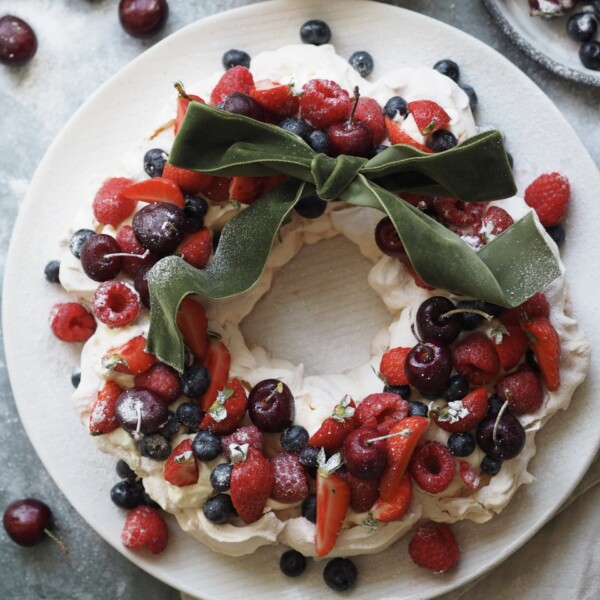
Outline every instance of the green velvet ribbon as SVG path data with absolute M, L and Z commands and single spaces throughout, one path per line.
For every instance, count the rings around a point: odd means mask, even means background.
M 477 135 L 443 153 L 425 153 L 409 145 L 392 146 L 371 159 L 342 155 L 336 158 L 316 153 L 300 138 L 278 127 L 192 101 L 168 159 L 173 166 L 219 176 L 254 176 L 285 175 L 289 177 L 230 220 L 223 229 L 213 260 L 205 269 L 197 270 L 177 256 L 169 256 L 158 262 L 148 274 L 151 302 L 151 320 L 147 348 L 170 366 L 182 371 L 185 349 L 174 319 L 181 300 L 191 293 L 217 299 L 230 297 L 251 290 L 263 273 L 274 238 L 296 204 L 304 195 L 315 193 L 325 200 L 378 209 L 391 218 L 416 273 L 429 285 L 463 296 L 480 299 L 507 307 L 519 305 L 561 274 L 556 259 L 538 230 L 530 213 L 476 252 L 455 234 L 399 197 L 402 192 L 455 196 L 466 202 L 497 200 L 515 195 L 516 188 L 500 132 L 490 131 Z

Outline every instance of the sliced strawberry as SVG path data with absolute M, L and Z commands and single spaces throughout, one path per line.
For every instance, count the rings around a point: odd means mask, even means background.
M 185 297 L 181 302 L 178 311 L 176 321 L 184 342 L 194 355 L 195 362 L 201 363 L 206 356 L 208 348 L 208 322 L 204 308 L 200 303 L 189 297 Z
M 164 202 L 171 203 L 182 209 L 185 203 L 185 199 L 178 185 L 172 181 L 161 176 L 135 183 L 129 186 L 123 190 L 122 195 L 126 198 L 150 203 L 155 202 Z
M 401 129 L 400 125 L 395 122 L 389 117 L 385 117 L 385 124 L 388 136 L 392 145 L 397 145 L 401 144 L 413 146 L 417 149 L 427 153 L 432 153 L 432 150 L 423 144 L 415 140 L 409 135 Z
M 560 382 L 560 361 L 561 345 L 559 335 L 547 317 L 538 317 L 520 322 L 529 340 L 529 344 L 534 353 L 542 375 L 547 387 L 551 391 L 558 389 Z
M 102 357 L 102 366 L 106 369 L 113 370 L 117 372 L 133 375 L 137 375 L 146 371 L 156 362 L 156 357 L 152 354 L 145 352 L 146 342 L 146 338 L 142 335 L 138 335 L 119 346 L 111 349 Z
M 242 204 L 251 204 L 257 200 L 263 193 L 266 185 L 267 177 L 259 177 L 237 176 L 232 178 L 229 187 L 229 198 Z
M 395 491 L 389 490 L 386 493 L 386 500 L 380 497 L 375 503 L 371 511 L 375 519 L 382 522 L 388 522 L 401 519 L 407 512 L 412 499 L 412 486 L 408 475 L 406 473 L 400 480 Z
M 189 264 L 198 269 L 203 269 L 207 264 L 212 252 L 212 236 L 211 232 L 206 226 L 199 230 L 190 234 L 186 235 L 177 248 L 176 252 L 181 254 L 182 258 Z
M 464 483 L 471 489 L 476 490 L 480 487 L 481 483 L 481 478 L 479 475 L 467 461 L 459 461 L 459 469 L 460 475 Z
M 214 203 L 222 203 L 229 200 L 229 189 L 231 178 L 227 177 L 220 177 L 214 176 L 211 184 L 202 194 L 206 199 Z
M 281 118 L 293 116 L 297 114 L 299 110 L 299 96 L 294 94 L 294 89 L 293 85 L 280 84 L 269 80 L 262 80 L 255 83 L 254 87 L 250 89 L 249 94 L 255 100 L 267 111 Z
M 485 418 L 488 408 L 487 391 L 485 387 L 481 387 L 472 391 L 461 400 L 450 401 L 447 406 L 438 411 L 433 411 L 432 414 L 433 419 L 441 429 L 453 433 L 465 432 L 475 427 Z
M 408 103 L 409 115 L 411 113 L 421 134 L 425 136 L 439 129 L 445 128 L 450 123 L 450 117 L 439 104 L 429 100 L 418 100 Z
M 198 482 L 199 476 L 199 466 L 192 450 L 192 443 L 191 439 L 186 439 L 179 444 L 173 449 L 164 466 L 164 477 L 167 482 L 174 486 L 181 487 L 192 485 Z
M 186 169 L 180 168 L 167 163 L 164 168 L 162 177 L 175 183 L 184 194 L 189 194 L 194 195 L 203 192 L 210 187 L 213 181 L 213 176 Z
M 379 104 L 375 99 L 369 97 L 361 96 L 358 101 L 354 116 L 357 121 L 361 121 L 369 127 L 373 133 L 375 146 L 382 143 L 386 134 L 386 130 L 382 107 Z
M 546 297 L 542 292 L 538 292 L 531 297 L 519 306 L 509 309 L 504 310 L 498 319 L 505 325 L 519 325 L 519 322 L 525 319 L 529 319 L 539 317 L 548 317 L 550 313 L 550 306 Z
M 122 391 L 122 389 L 114 381 L 107 381 L 101 390 L 98 392 L 96 400 L 92 408 L 89 421 L 89 430 L 92 435 L 99 435 L 109 433 L 117 429 L 119 426 L 115 411 L 116 407 L 116 403 Z
M 190 104 L 190 100 L 194 100 L 201 103 L 201 104 L 205 104 L 204 100 L 200 97 L 196 95 L 190 94 L 185 97 L 180 95 L 177 100 L 177 112 L 176 119 L 174 125 L 174 134 L 177 135 Z
M 209 430 L 222 435 L 230 434 L 235 431 L 245 414 L 247 409 L 248 403 L 246 392 L 241 383 L 238 379 L 234 378 L 223 389 L 218 391 L 215 402 L 209 408 L 200 424 L 200 428 Z
M 309 440 L 309 444 L 316 447 L 323 448 L 328 452 L 335 452 L 341 448 L 345 439 L 358 425 L 355 414 L 356 407 L 353 400 L 346 396 L 335 407 L 332 413 L 332 416 L 325 419 L 318 430 L 313 434 Z
M 249 94 L 254 85 L 253 77 L 251 73 L 246 67 L 240 66 L 235 66 L 224 73 L 212 92 L 210 98 L 210 103 L 213 105 L 221 104 L 231 94 L 235 92 L 240 92 L 245 94 Z
M 210 385 L 200 400 L 200 405 L 203 410 L 208 411 L 217 398 L 218 391 L 225 389 L 229 376 L 229 371 L 231 358 L 228 350 L 224 343 L 220 341 L 214 341 L 209 344 L 208 349 L 204 363 L 210 374 Z
M 500 361 L 501 365 L 504 370 L 509 370 L 515 367 L 519 363 L 525 352 L 528 346 L 527 338 L 521 327 L 514 325 L 501 325 L 492 331 L 492 339 L 495 345 Z

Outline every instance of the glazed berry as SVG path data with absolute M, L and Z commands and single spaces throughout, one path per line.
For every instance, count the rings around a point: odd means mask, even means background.
M 121 327 L 133 322 L 139 315 L 141 308 L 140 298 L 137 292 L 129 285 L 121 281 L 111 280 L 101 284 L 94 293 L 92 299 L 92 309 L 94 314 L 98 320 L 110 327 Z
M 283 449 L 287 452 L 301 452 L 308 443 L 309 435 L 308 431 L 304 427 L 297 425 L 293 425 L 281 431 L 280 442 Z
M 404 247 L 393 223 L 389 217 L 385 217 L 377 223 L 375 234 L 375 240 L 377 245 L 381 252 L 390 257 L 401 259 L 407 257 Z
M 386 384 L 383 389 L 383 393 L 392 393 L 398 395 L 405 400 L 409 400 L 411 393 L 411 389 L 409 385 L 388 385 Z
M 446 315 L 456 308 L 453 302 L 447 298 L 442 296 L 432 296 L 421 303 L 418 309 L 416 317 L 416 324 L 421 339 L 437 339 L 448 344 L 453 342 L 459 335 L 461 328 L 461 323 L 458 315 Z
M 460 77 L 460 70 L 458 64 L 454 61 L 450 59 L 442 59 L 434 64 L 433 68 L 437 71 L 453 80 L 454 82 L 458 82 Z
M 546 231 L 548 234 L 556 244 L 559 247 L 563 245 L 565 241 L 566 235 L 565 228 L 560 224 L 551 227 L 547 227 Z
M 260 104 L 249 95 L 239 92 L 234 92 L 225 99 L 222 108 L 224 110 L 231 113 L 240 115 L 260 121 L 264 121 L 264 111 Z
M 190 365 L 184 369 L 182 377 L 182 393 L 191 398 L 196 398 L 203 395 L 210 385 L 210 374 L 207 368 L 202 365 Z
M 208 202 L 202 198 L 187 195 L 186 198 L 184 208 L 184 212 L 187 218 L 187 227 L 189 232 L 194 232 L 200 230 L 204 225 L 204 219 L 208 211 Z
M 463 375 L 458 374 L 452 376 L 449 380 L 445 391 L 444 392 L 444 397 L 448 402 L 462 399 L 469 393 L 469 380 Z
M 197 428 L 204 417 L 204 412 L 195 402 L 187 402 L 182 404 L 177 408 L 176 415 L 181 425 L 190 428 Z
M 223 54 L 222 60 L 222 64 L 225 69 L 228 70 L 236 66 L 241 66 L 249 68 L 251 59 L 249 54 L 244 51 L 236 49 L 230 49 Z
M 300 37 L 302 42 L 306 44 L 321 45 L 329 43 L 331 36 L 331 30 L 325 21 L 313 19 L 306 22 L 300 27 Z
M 221 452 L 221 442 L 220 437 L 216 434 L 207 430 L 200 430 L 193 439 L 192 444 L 192 449 L 195 456 L 202 461 L 210 461 L 217 457 Z
M 52 522 L 52 514 L 50 508 L 44 503 L 38 500 L 30 498 L 18 500 L 9 504 L 4 513 L 3 518 L 3 525 L 10 538 L 16 543 L 22 546 L 32 546 L 43 540 Z
M 294 208 L 297 213 L 304 218 L 311 219 L 315 219 L 321 216 L 325 212 L 327 205 L 326 201 L 322 200 L 317 194 L 311 194 L 302 197 L 295 206 Z
M 185 213 L 172 203 L 157 202 L 145 206 L 134 215 L 132 225 L 135 236 L 142 246 L 161 257 L 174 252 L 187 231 Z
M 475 437 L 467 432 L 461 432 L 459 433 L 453 433 L 448 437 L 447 445 L 452 455 L 459 457 L 466 457 L 473 453 L 476 447 Z
M 131 509 L 143 503 L 144 493 L 144 489 L 143 484 L 139 481 L 124 480 L 114 485 L 110 492 L 110 496 L 113 503 L 120 508 Z
M 167 19 L 169 11 L 169 7 L 166 0 L 120 0 L 118 11 L 120 23 L 124 30 L 130 35 L 137 38 L 145 38 L 153 36 L 161 30 Z
M 349 117 L 352 110 L 352 101 L 347 91 L 342 88 L 336 83 L 329 80 L 311 79 L 302 88 L 303 92 L 300 101 L 300 115 L 313 127 L 319 129 L 325 129 L 331 125 L 345 121 Z M 328 135 L 328 140 L 331 148 L 331 139 Z
M 314 130 L 305 120 L 299 119 L 294 117 L 290 117 L 283 120 L 279 125 L 283 129 L 298 136 L 309 144 L 310 136 Z
M 0 63 L 10 66 L 20 66 L 32 59 L 36 52 L 37 48 L 37 38 L 33 30 L 26 21 L 12 15 L 7 15 L 0 18 Z
M 435 153 L 443 152 L 449 150 L 457 145 L 457 139 L 451 131 L 444 129 L 438 129 L 426 137 L 426 145 Z
M 138 478 L 134 471 L 131 468 L 124 460 L 120 459 L 116 465 L 116 472 L 119 477 L 123 480 L 132 481 L 136 481 Z
M 301 512 L 302 516 L 311 522 L 316 524 L 316 514 L 317 500 L 315 494 L 310 494 L 302 503 L 301 508 Z
M 469 85 L 465 84 L 461 84 L 460 87 L 467 95 L 469 99 L 469 105 L 472 112 L 474 112 L 478 105 L 478 97 L 473 87 Z
M 300 453 L 300 463 L 310 470 L 315 470 L 318 465 L 318 461 L 319 447 L 308 445 L 304 447 Z
M 447 446 L 435 441 L 427 441 L 424 445 L 416 449 L 410 461 L 410 472 L 415 482 L 422 489 L 431 494 L 436 494 L 445 490 L 453 480 L 455 472 L 455 464 L 451 453 Z
M 482 421 L 478 427 L 476 437 L 478 445 L 483 451 L 494 459 L 503 460 L 508 460 L 514 458 L 523 450 L 525 443 L 525 431 L 518 419 L 511 414 L 505 412 L 499 419 L 498 416 L 491 416 Z M 496 427 L 496 434 L 494 440 L 494 430 Z
M 181 426 L 181 425 L 176 415 L 173 411 L 169 411 L 166 423 L 160 427 L 157 433 L 163 437 L 168 440 L 172 440 L 177 434 L 178 436 Z
M 72 373 L 71 378 L 71 382 L 73 387 L 76 388 L 78 387 L 81 381 L 81 373 L 78 369 Z
M 105 282 L 117 276 L 121 269 L 122 265 L 122 256 L 114 256 L 121 253 L 121 249 L 116 240 L 111 236 L 104 234 L 98 234 L 89 238 L 82 246 L 80 252 L 81 265 L 86 275 L 94 281 L 101 282 Z
M 50 283 L 60 283 L 59 274 L 60 266 L 60 262 L 57 260 L 49 261 L 45 267 L 44 272 L 46 280 Z
M 355 51 L 351 56 L 349 60 L 349 64 L 363 77 L 369 76 L 373 70 L 374 62 L 371 54 L 365 51 Z
M 223 524 L 236 515 L 230 495 L 221 493 L 208 499 L 205 503 L 203 509 L 203 513 L 206 519 L 216 524 Z
M 305 557 L 299 552 L 293 549 L 285 552 L 281 556 L 279 565 L 282 573 L 289 577 L 296 577 L 301 575 L 305 571 L 307 562 Z
M 593 38 L 598 28 L 598 22 L 592 13 L 588 12 L 581 12 L 571 15 L 569 18 L 566 25 L 566 30 L 568 35 L 572 40 L 580 42 L 587 42 Z
M 152 178 L 157 177 L 162 177 L 164 168 L 168 159 L 168 155 L 164 150 L 157 148 L 153 148 L 146 152 L 143 158 L 143 168 L 147 175 Z
M 600 69 L 600 42 L 593 40 L 582 44 L 579 51 L 579 57 L 583 65 L 587 68 L 596 70 Z
M 96 329 L 96 322 L 94 318 L 83 305 L 75 302 L 57 303 L 50 312 L 50 324 L 53 334 L 59 339 L 63 341 L 72 343 L 77 342 L 85 342 L 92 336 Z
M 429 410 L 427 405 L 420 401 L 409 401 L 409 409 L 408 416 L 415 416 L 428 417 Z
M 470 331 L 476 329 L 483 324 L 487 317 L 478 313 L 484 313 L 493 317 L 499 316 L 502 311 L 502 308 L 493 304 L 479 300 L 474 300 L 470 301 L 462 301 L 458 302 L 456 308 L 464 311 L 458 314 L 461 323 L 462 329 Z
M 405 118 L 408 114 L 408 105 L 407 101 L 403 98 L 399 96 L 392 96 L 386 103 L 383 108 L 383 114 L 391 119 L 393 119 L 398 115 Z
M 453 367 L 451 351 L 446 344 L 437 340 L 426 340 L 412 348 L 407 357 L 405 364 L 405 370 L 409 384 L 418 389 L 422 394 L 435 395 L 442 391 L 447 385 Z
M 231 477 L 233 465 L 230 463 L 221 463 L 214 468 L 210 475 L 210 483 L 214 490 L 218 492 L 224 492 L 230 489 L 231 481 Z
M 329 149 L 327 133 L 322 130 L 318 129 L 313 131 L 312 131 L 308 138 L 308 143 L 313 150 L 317 153 L 329 154 Z
M 95 231 L 88 229 L 80 229 L 75 232 L 72 236 L 69 243 L 69 247 L 72 254 L 78 259 L 80 258 L 81 249 L 84 243 L 90 238 L 95 235 L 96 235 Z
M 372 441 L 381 436 L 381 434 L 378 430 L 370 427 L 360 427 L 349 434 L 344 443 L 344 460 L 348 471 L 360 479 L 369 480 L 374 480 L 380 477 L 387 463 L 386 445 L 385 440 Z
M 275 379 L 267 379 L 256 384 L 248 395 L 248 414 L 253 424 L 264 431 L 271 432 L 280 432 L 293 423 L 295 412 L 295 405 L 294 398 L 288 386 L 284 383 Z
M 444 573 L 453 567 L 458 561 L 460 557 L 460 548 L 448 524 L 429 521 L 419 526 L 408 545 L 408 552 L 414 563 L 420 567 L 428 569 L 436 573 Z
M 328 562 L 323 571 L 323 576 L 326 584 L 332 589 L 336 591 L 345 591 L 354 586 L 358 575 L 356 567 L 350 559 L 344 558 L 335 558 Z
M 482 460 L 480 465 L 483 472 L 491 476 L 495 476 L 500 472 L 502 465 L 502 461 L 493 457 L 486 455 Z
M 152 392 L 143 388 L 131 387 L 122 392 L 117 401 L 116 406 L 116 417 L 121 427 L 130 433 L 143 434 L 150 434 L 156 432 L 168 420 L 168 410 L 166 405 L 162 399 Z

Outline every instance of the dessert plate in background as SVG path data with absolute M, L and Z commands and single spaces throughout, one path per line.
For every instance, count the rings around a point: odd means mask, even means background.
M 574 313 L 592 340 L 600 338 L 600 321 L 593 315 L 598 291 L 588 272 L 589 257 L 600 252 L 600 243 L 591 218 L 594 197 L 600 186 L 598 170 L 569 125 L 546 96 L 514 66 L 489 47 L 459 31 L 417 13 L 382 4 L 360 0 L 304 0 L 274 0 L 230 11 L 196 22 L 153 47 L 112 78 L 83 105 L 54 142 L 34 177 L 14 230 L 5 274 L 3 314 L 6 351 L 11 381 L 19 412 L 29 437 L 52 477 L 82 517 L 112 546 L 149 573 L 184 592 L 210 600 L 229 600 L 242 597 L 284 600 L 338 597 L 325 586 L 321 577 L 323 563 L 311 563 L 304 576 L 293 580 L 283 577 L 277 568 L 281 548 L 264 548 L 249 557 L 233 558 L 214 554 L 170 521 L 171 539 L 167 551 L 158 556 L 127 551 L 119 540 L 125 514 L 111 503 L 108 492 L 116 480 L 113 457 L 101 454 L 70 404 L 70 374 L 78 361 L 80 348 L 58 342 L 50 333 L 47 316 L 53 303 L 66 300 L 66 295 L 46 282 L 42 272 L 47 261 L 59 255 L 59 243 L 81 203 L 90 200 L 103 178 L 119 175 L 120 158 L 136 151 L 141 141 L 158 126 L 166 104 L 175 106 L 174 81 L 195 82 L 219 69 L 222 52 L 235 46 L 253 54 L 298 41 L 299 26 L 311 17 L 328 21 L 338 53 L 345 57 L 359 49 L 371 52 L 375 60 L 374 79 L 393 67 L 431 65 L 441 58 L 453 58 L 461 65 L 463 81 L 474 86 L 480 98 L 478 123 L 497 126 L 505 132 L 508 148 L 515 158 L 515 172 L 521 191 L 539 172 L 559 170 L 571 178 L 574 201 L 569 213 L 563 257 L 568 268 Z M 495 566 L 532 536 L 555 512 L 585 473 L 599 446 L 600 433 L 590 415 L 599 367 L 593 365 L 587 381 L 577 392 L 568 411 L 555 416 L 536 439 L 540 451 L 530 466 L 538 481 L 520 489 L 503 514 L 485 524 L 460 523 L 454 527 L 464 552 L 459 568 L 444 576 L 435 576 L 414 566 L 406 553 L 406 538 L 381 555 L 358 557 L 359 581 L 351 596 L 355 599 L 405 599 L 428 598 L 452 590 Z M 552 121 L 554 144 L 548 144 L 545 130 L 535 125 Z M 31 230 L 43 231 L 32 250 Z

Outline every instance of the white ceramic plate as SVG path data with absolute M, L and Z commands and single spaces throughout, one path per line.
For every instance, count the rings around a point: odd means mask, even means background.
M 284 580 L 276 566 L 281 549 L 267 548 L 240 560 L 214 554 L 173 526 L 169 550 L 157 557 L 126 551 L 119 540 L 124 515 L 108 500 L 108 491 L 115 481 L 113 458 L 100 454 L 70 405 L 70 375 L 80 350 L 58 342 L 49 332 L 47 320 L 51 305 L 66 297 L 41 276 L 46 262 L 58 255 L 58 243 L 83 198 L 89 198 L 104 177 L 118 174 L 119 158 L 128 155 L 155 124 L 156 115 L 172 95 L 173 80 L 195 81 L 220 68 L 220 56 L 232 46 L 254 53 L 297 41 L 299 26 L 309 18 L 322 18 L 330 24 L 339 53 L 347 57 L 356 49 L 368 49 L 376 59 L 375 78 L 394 65 L 431 65 L 440 58 L 451 57 L 461 65 L 464 80 L 475 87 L 480 97 L 479 123 L 501 126 L 516 162 L 516 175 L 521 188 L 542 171 L 560 170 L 571 178 L 574 199 L 567 224 L 569 234 L 564 253 L 573 293 L 573 309 L 592 339 L 600 338 L 600 320 L 592 314 L 597 298 L 586 267 L 600 247 L 590 215 L 600 182 L 597 169 L 581 143 L 551 102 L 526 76 L 493 50 L 461 32 L 413 12 L 363 0 L 308 1 L 282 0 L 257 4 L 199 21 L 158 44 L 115 76 L 84 104 L 53 144 L 39 168 L 15 226 L 4 282 L 4 332 L 10 377 L 22 421 L 33 444 L 52 477 L 82 516 L 115 548 L 151 574 L 177 588 L 206 599 L 225 600 L 236 598 L 311 599 L 337 597 L 321 582 L 321 566 L 311 565 L 309 573 L 297 580 Z M 492 568 L 520 546 L 548 520 L 579 481 L 596 453 L 600 437 L 594 420 L 589 418 L 597 368 L 593 369 L 588 381 L 578 392 L 569 411 L 554 418 L 537 439 L 540 450 L 531 466 L 538 482 L 521 489 L 503 514 L 485 525 L 459 524 L 455 528 L 465 554 L 458 569 L 445 577 L 434 576 L 413 566 L 406 552 L 406 539 L 382 555 L 357 558 L 361 581 L 352 594 L 355 599 L 428 598 L 453 589 Z M 548 144 L 544 130 L 534 124 L 552 122 L 554 144 Z M 32 252 L 30 231 L 37 226 L 43 233 Z M 31 377 L 31 364 L 36 365 L 36 377 Z
M 578 55 L 580 44 L 570 39 L 566 33 L 566 23 L 568 16 L 552 19 L 546 19 L 529 16 L 529 8 L 527 0 L 484 0 L 485 4 L 496 23 L 518 48 L 546 68 L 562 77 L 588 85 L 600 87 L 600 72 L 585 68 L 579 59 Z M 581 9 L 576 7 L 572 12 L 576 12 Z

